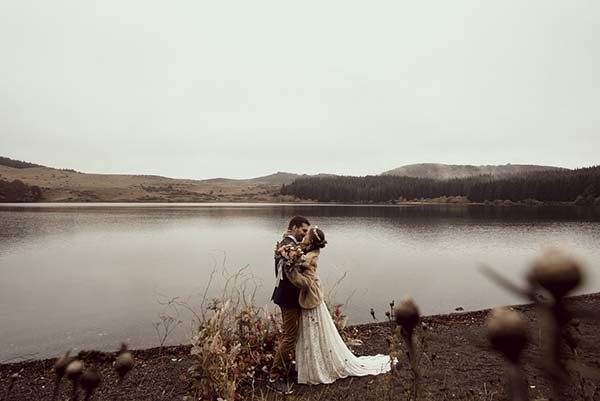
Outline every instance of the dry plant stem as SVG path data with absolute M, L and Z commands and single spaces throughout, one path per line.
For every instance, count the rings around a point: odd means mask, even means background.
M 412 373 L 413 373 L 413 390 L 414 398 L 417 399 L 418 398 L 420 383 L 420 373 L 418 368 L 418 364 L 416 351 L 416 347 L 414 339 L 414 331 L 408 332 L 402 328 L 401 330 L 402 336 L 407 345 L 408 351 L 408 357 Z
M 200 312 L 202 316 L 202 320 L 198 319 L 199 320 L 198 325 L 203 321 L 206 321 L 205 309 L 208 291 L 211 286 L 214 279 L 214 276 L 216 272 L 216 266 L 214 266 L 209 278 L 209 280 L 206 285 L 204 291 L 201 304 L 200 307 Z M 196 312 L 192 310 L 193 314 L 194 313 Z
M 203 320 L 203 319 L 190 304 L 187 300 L 180 300 L 180 297 L 172 297 L 171 299 L 165 302 L 161 301 L 157 301 L 160 305 L 171 308 L 175 311 L 175 315 L 178 321 L 176 326 L 178 326 L 182 323 L 179 319 L 180 313 L 178 307 L 181 307 L 191 313 L 193 317 L 190 322 L 190 335 L 194 335 L 193 334 Z M 162 322 L 155 322 L 153 325 L 156 331 L 156 326 Z M 160 341 L 160 334 L 156 333 L 159 337 L 159 343 Z
M 389 339 L 389 349 L 391 369 L 390 374 L 387 381 L 387 387 L 388 391 L 387 395 L 387 399 L 391 401 L 395 399 L 395 387 L 394 385 L 396 376 L 399 376 L 400 368 L 399 364 L 401 355 L 402 354 L 400 345 L 402 336 L 400 332 L 401 328 L 397 325 L 393 330 L 392 336 Z
M 175 318 L 171 316 L 160 316 L 160 321 L 153 324 L 159 341 L 159 358 L 162 354 L 162 351 L 165 343 L 168 338 L 172 333 L 181 323 L 177 309 L 175 309 L 177 315 Z
M 480 270 L 485 276 L 486 276 L 501 287 L 504 288 L 510 292 L 521 297 L 533 302 L 539 302 L 539 300 L 535 293 L 529 289 L 524 289 L 515 284 L 488 266 L 483 265 Z
M 337 288 L 340 284 L 346 277 L 348 273 L 349 272 L 344 272 L 340 278 L 331 286 L 330 287 L 326 297 L 328 301 L 329 304 L 333 304 L 333 301 L 332 301 L 335 296 L 335 292 L 337 291 Z
M 78 396 L 78 380 L 74 380 L 73 383 L 73 390 L 71 400 L 74 401 L 78 401 L 79 397 Z
M 527 384 L 525 380 L 525 376 L 523 371 L 521 367 L 516 363 L 510 363 L 508 367 L 509 389 L 509 394 L 511 394 L 511 401 L 529 401 Z
M 562 300 L 557 300 L 551 307 L 547 308 L 546 315 L 549 334 L 548 339 L 548 349 L 547 353 L 548 357 L 547 363 L 548 369 L 548 373 L 552 381 L 553 399 L 560 400 L 562 391 L 565 384 L 566 376 L 565 367 L 561 358 L 561 352 L 562 342 L 561 333 L 570 320 L 569 315 L 565 308 Z
M 393 400 L 394 392 L 394 377 L 396 374 L 396 367 L 392 359 L 391 364 L 391 372 L 390 377 L 388 383 L 388 398 L 390 401 Z

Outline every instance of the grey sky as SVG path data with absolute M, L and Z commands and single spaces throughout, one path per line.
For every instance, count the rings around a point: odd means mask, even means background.
M 408 163 L 439 162 L 468 164 L 533 163 L 575 167 L 600 163 L 600 2 L 591 0 L 403 1 L 188 1 L 60 1 L 0 0 L 0 155 L 89 172 L 118 173 L 143 173 L 192 178 L 257 176 L 280 170 L 311 173 L 372 174 Z

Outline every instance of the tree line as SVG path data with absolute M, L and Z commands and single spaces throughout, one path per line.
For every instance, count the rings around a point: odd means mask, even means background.
M 544 202 L 574 202 L 578 204 L 600 204 L 600 166 L 570 170 L 557 170 L 538 172 L 499 179 L 488 175 L 446 180 L 400 176 L 371 176 L 359 177 L 347 176 L 301 177 L 290 184 L 281 186 L 281 194 L 294 196 L 298 198 L 324 202 L 386 203 L 405 200 L 430 199 L 444 197 L 465 197 L 472 202 L 496 201 L 500 200 L 518 202 L 532 200 Z
M 36 164 L 23 161 L 19 160 L 16 160 L 0 156 L 0 165 L 1 165 L 9 167 L 22 169 L 23 168 L 28 168 L 43 167 L 43 166 Z
M 42 190 L 37 186 L 30 186 L 19 180 L 9 181 L 0 179 L 0 202 L 33 202 L 40 201 L 42 197 Z

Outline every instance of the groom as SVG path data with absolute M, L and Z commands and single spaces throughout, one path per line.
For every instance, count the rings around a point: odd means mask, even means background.
M 283 271 L 284 264 L 288 262 L 279 252 L 280 247 L 287 245 L 298 245 L 307 234 L 310 228 L 310 222 L 304 216 L 295 216 L 290 221 L 282 239 L 277 243 L 275 251 L 275 273 L 277 280 L 272 299 L 281 309 L 283 324 L 283 331 L 270 373 L 269 388 L 283 394 L 292 394 L 291 384 L 287 381 L 291 366 L 292 356 L 294 352 L 297 338 L 299 321 L 301 314 L 301 309 L 299 303 L 299 294 L 300 290 L 289 281 Z

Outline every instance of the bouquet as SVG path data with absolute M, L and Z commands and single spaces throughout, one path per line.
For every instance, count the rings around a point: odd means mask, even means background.
M 301 263 L 304 259 L 305 255 L 303 249 L 298 245 L 285 245 L 279 248 L 279 253 L 293 265 Z

